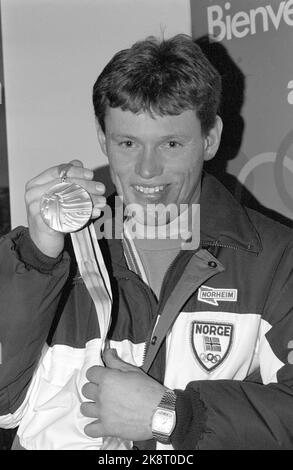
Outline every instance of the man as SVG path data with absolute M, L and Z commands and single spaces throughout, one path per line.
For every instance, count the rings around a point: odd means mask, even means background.
M 100 146 L 108 158 L 113 182 L 125 207 L 136 205 L 142 209 L 136 214 L 128 213 L 123 225 L 124 238 L 101 241 L 113 292 L 112 324 L 108 336 L 110 347 L 104 351 L 104 368 L 95 357 L 101 346 L 100 312 L 98 303 L 94 303 L 76 269 L 73 255 L 62 234 L 49 229 L 41 217 L 40 202 L 43 195 L 59 180 L 60 167 L 51 168 L 29 182 L 26 193 L 29 229 L 17 229 L 1 241 L 1 271 L 6 275 L 1 282 L 1 340 L 5 354 L 1 369 L 1 426 L 12 427 L 19 424 L 20 445 L 25 448 L 100 448 L 101 438 L 114 437 L 108 448 L 128 448 L 133 442 L 136 449 L 293 449 L 293 365 L 288 362 L 288 345 L 292 337 L 292 276 L 293 256 L 290 231 L 251 210 L 242 208 L 217 180 L 203 172 L 203 162 L 214 157 L 220 142 L 222 123 L 217 113 L 220 97 L 220 77 L 190 38 L 180 35 L 161 42 L 150 38 L 116 54 L 95 82 L 93 97 Z M 91 195 L 95 206 L 93 216 L 97 216 L 104 204 L 103 186 L 92 181 L 93 173 L 74 160 L 67 172 L 67 179 L 84 187 Z M 201 203 L 200 244 L 185 250 L 177 222 L 190 214 L 190 207 Z M 128 237 L 129 225 L 134 217 L 140 234 L 148 222 L 158 232 L 167 227 L 167 238 Z M 150 211 L 151 204 L 177 207 L 177 215 L 171 213 L 163 225 Z M 198 227 L 197 220 L 187 231 L 191 237 Z

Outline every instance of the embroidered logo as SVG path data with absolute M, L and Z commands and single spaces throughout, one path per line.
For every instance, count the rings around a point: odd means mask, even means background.
M 222 363 L 227 356 L 231 348 L 233 336 L 233 325 L 229 323 L 203 322 L 198 321 L 194 321 L 192 324 L 192 345 L 193 351 L 198 362 L 205 371 L 211 372 Z
M 198 300 L 215 306 L 219 306 L 218 302 L 236 302 L 238 295 L 238 289 L 217 288 L 213 288 L 206 286 L 202 285 L 198 291 Z

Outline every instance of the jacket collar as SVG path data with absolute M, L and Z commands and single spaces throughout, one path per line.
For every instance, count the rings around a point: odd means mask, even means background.
M 204 171 L 203 175 L 200 202 L 201 220 L 201 246 L 209 245 L 218 246 L 224 246 L 256 253 L 260 252 L 262 248 L 259 236 L 255 228 L 250 219 L 246 210 L 216 178 Z

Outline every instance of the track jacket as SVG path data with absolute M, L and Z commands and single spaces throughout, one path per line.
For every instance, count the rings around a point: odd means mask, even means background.
M 249 209 L 242 208 L 225 188 L 212 176 L 205 174 L 202 183 L 201 206 L 201 244 L 199 250 L 181 251 L 166 273 L 159 301 L 139 276 L 128 267 L 120 240 L 102 240 L 101 244 L 111 281 L 113 296 L 112 323 L 109 333 L 110 344 L 122 359 L 147 370 L 150 375 L 176 391 L 177 424 L 172 436 L 172 448 L 177 449 L 293 449 L 293 358 L 291 353 L 293 336 L 293 263 L 292 231 Z M 18 228 L 0 241 L 1 298 L 0 339 L 2 346 L 2 363 L 0 367 L 0 426 L 8 428 L 19 426 L 20 443 L 27 449 L 80 449 L 99 448 L 97 441 L 84 435 L 83 428 L 86 419 L 78 413 L 85 371 L 94 363 L 100 340 L 98 316 L 87 290 L 77 271 L 70 247 L 56 259 L 48 258 L 37 250 L 28 237 L 27 229 Z M 134 444 L 141 448 L 152 448 L 152 441 Z M 135 254 L 128 251 L 127 258 L 132 257 L 135 265 Z M 165 449 L 170 447 L 158 444 L 156 448 Z

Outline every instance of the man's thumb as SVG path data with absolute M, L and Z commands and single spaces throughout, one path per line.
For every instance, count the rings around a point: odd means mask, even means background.
M 108 348 L 104 350 L 103 355 L 103 360 L 105 364 L 105 366 L 110 368 L 122 370 L 120 371 L 132 371 L 136 370 L 136 367 L 120 359 L 117 353 L 116 349 L 114 349 Z

